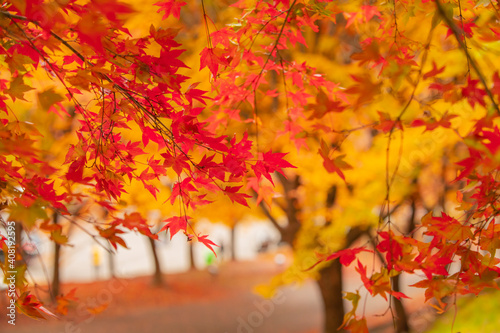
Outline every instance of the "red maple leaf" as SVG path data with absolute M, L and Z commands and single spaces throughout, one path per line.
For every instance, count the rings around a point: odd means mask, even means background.
M 359 273 L 363 283 L 366 289 L 371 293 L 372 293 L 371 288 L 374 283 L 374 282 L 367 277 L 367 271 L 365 265 L 364 267 L 358 259 L 357 262 L 358 266 L 355 268 L 358 273 Z
M 184 170 L 188 171 L 190 170 L 190 166 L 188 162 L 188 158 L 183 154 L 176 154 L 173 156 L 168 152 L 164 153 L 160 155 L 165 158 L 163 165 L 166 167 L 172 167 L 179 177 L 183 171 Z
M 78 182 L 82 181 L 83 177 L 83 173 L 86 161 L 85 157 L 79 157 L 74 161 L 72 162 L 66 175 L 66 179 Z
M 212 246 L 217 246 L 218 248 L 218 245 L 211 241 L 212 240 L 207 239 L 207 235 L 203 235 L 201 236 L 197 236 L 198 241 L 202 243 L 213 252 L 216 257 L 217 255 L 214 250 Z
M 33 295 L 28 292 L 23 292 L 16 301 L 17 309 L 26 315 L 32 318 L 37 319 L 46 319 L 42 314 L 48 315 L 54 318 L 58 318 L 57 316 L 43 306 L 37 298 Z
M 332 254 L 326 256 L 322 255 L 321 255 L 319 260 L 314 265 L 306 270 L 310 270 L 315 267 L 322 262 L 327 261 L 333 260 L 339 258 L 341 264 L 347 267 L 348 266 L 356 259 L 356 255 L 360 253 L 361 252 L 373 252 L 372 250 L 364 249 L 366 248 L 358 247 L 360 248 L 346 249 L 340 250 Z
M 204 48 L 200 54 L 200 70 L 204 68 L 204 67 L 208 67 L 214 77 L 218 74 L 219 65 L 227 66 L 229 63 L 229 59 L 226 59 L 223 54 L 223 50 L 219 48 Z
M 180 11 L 183 6 L 187 4 L 187 3 L 183 1 L 171 0 L 168 0 L 164 1 L 160 1 L 154 4 L 155 6 L 159 6 L 161 8 L 156 12 L 164 12 L 164 15 L 162 19 L 163 21 L 171 15 L 178 19 L 180 18 Z
M 500 77 L 497 70 L 493 75 L 493 87 L 491 88 L 491 92 L 499 97 L 500 97 Z
M 473 108 L 477 102 L 478 103 L 484 107 L 486 104 L 484 98 L 487 94 L 485 90 L 478 87 L 476 86 L 479 82 L 479 80 L 473 80 L 469 77 L 467 82 L 467 86 L 462 89 L 462 95 L 467 98 L 468 102 Z
M 172 192 L 170 197 L 169 197 L 171 204 L 173 204 L 178 196 L 180 196 L 184 204 L 188 205 L 190 201 L 190 196 L 189 192 L 197 192 L 197 189 L 189 182 L 191 182 L 191 178 L 186 178 L 181 182 L 177 182 L 173 187 Z
M 127 14 L 133 13 L 134 9 L 128 4 L 114 0 L 102 0 L 100 1 L 95 1 L 95 6 L 91 9 L 95 9 L 102 13 L 110 22 L 115 23 L 120 27 L 120 22 L 122 17 L 123 17 Z
M 101 237 L 106 238 L 116 250 L 117 248 L 117 243 L 125 248 L 128 248 L 125 242 L 121 237 L 117 236 L 118 234 L 122 234 L 125 232 L 117 228 L 116 224 L 106 229 L 104 229 L 97 227 L 98 230 Z
M 187 216 L 174 216 L 163 220 L 168 223 L 164 226 L 163 226 L 160 232 L 168 229 L 170 232 L 170 238 L 171 240 L 173 236 L 180 231 L 182 231 L 186 232 L 186 231 L 188 220 L 192 219 L 191 217 Z
M 472 28 L 477 28 L 477 26 L 474 22 L 475 18 L 472 18 L 468 20 L 459 20 L 455 19 L 455 24 L 458 29 L 462 30 L 465 37 L 470 38 L 473 36 Z M 447 35 L 446 33 L 446 38 L 453 34 L 452 28 L 448 28 Z M 461 33 L 461 38 L 463 39 L 464 37 Z
M 390 115 L 384 112 L 377 111 L 380 120 L 378 125 L 374 126 L 374 128 L 380 130 L 385 133 L 387 133 L 397 128 L 401 130 L 402 130 L 402 126 L 400 120 L 396 121 L 397 120 L 391 120 Z
M 114 225 L 122 225 L 130 230 L 135 230 L 151 238 L 156 239 L 159 237 L 156 235 L 151 233 L 149 225 L 147 223 L 146 219 L 142 217 L 140 213 L 134 212 L 130 214 L 126 213 L 123 218 L 117 218 L 111 223 Z
M 159 134 L 153 129 L 149 127 L 146 126 L 142 128 L 142 141 L 145 148 L 148 144 L 150 140 L 158 144 L 159 148 L 161 148 L 165 146 L 164 140 L 163 139 L 160 134 Z
M 270 181 L 274 186 L 274 183 L 271 176 L 273 172 L 277 171 L 278 172 L 285 176 L 282 169 L 285 168 L 297 168 L 282 158 L 288 153 L 273 153 L 270 150 L 269 152 L 262 154 L 257 163 L 251 168 L 254 170 L 256 177 L 260 180 L 262 175 Z
M 444 72 L 445 68 L 445 66 L 438 68 L 435 62 L 433 62 L 433 69 L 430 71 L 424 74 L 423 77 L 424 80 L 428 78 L 436 76 L 436 75 L 441 73 Z
M 450 120 L 458 116 L 454 115 L 445 115 L 438 121 L 437 121 L 433 118 L 432 118 L 428 121 L 426 121 L 422 119 L 416 119 L 412 122 L 410 126 L 412 127 L 416 127 L 425 126 L 426 128 L 424 132 L 427 131 L 431 131 L 438 127 L 450 128 L 451 124 Z
M 329 173 L 337 173 L 345 182 L 345 176 L 341 169 L 347 170 L 352 169 L 352 166 L 342 160 L 346 155 L 340 155 L 333 159 L 330 158 L 329 155 L 330 150 L 324 141 L 321 142 L 321 148 L 317 151 L 323 159 L 323 165 Z
M 462 166 L 464 168 L 457 177 L 452 182 L 456 182 L 468 176 L 475 170 L 477 165 L 480 163 L 481 159 L 481 153 L 476 150 L 469 148 L 470 157 L 467 158 L 455 164 Z
M 390 270 L 394 267 L 394 262 L 400 260 L 403 256 L 403 247 L 404 245 L 399 242 L 394 236 L 393 232 L 380 232 L 379 235 L 383 240 L 380 241 L 376 248 L 381 254 L 386 253 L 387 268 Z
M 228 196 L 233 203 L 237 202 L 245 206 L 249 207 L 248 202 L 247 204 L 246 198 L 250 198 L 252 196 L 242 193 L 238 193 L 238 191 L 242 186 L 235 187 L 227 186 L 226 186 L 224 190 L 224 194 Z
M 452 261 L 451 259 L 443 256 L 438 254 L 426 257 L 424 262 L 423 260 L 420 267 L 428 279 L 432 279 L 433 275 L 437 275 L 448 276 L 448 272 L 447 267 Z
M 486 139 L 483 143 L 494 156 L 500 148 L 500 133 L 499 128 L 495 126 L 493 130 L 494 131 L 483 131 L 482 136 Z
M 381 17 L 381 14 L 378 9 L 377 6 L 365 5 L 363 6 L 361 6 L 361 11 L 362 9 L 364 15 L 363 16 L 367 22 L 371 20 L 374 16 Z
M 200 70 L 204 68 L 204 67 L 208 67 L 211 72 L 214 76 L 216 76 L 218 72 L 218 61 L 217 61 L 213 52 L 213 49 L 209 48 L 204 48 L 200 54 Z
M 102 38 L 106 35 L 108 28 L 104 23 L 102 17 L 99 13 L 95 12 L 90 12 L 83 15 L 82 16 L 76 27 L 81 43 L 87 44 L 93 47 L 95 51 L 102 53 L 104 52 L 104 48 L 102 42 Z

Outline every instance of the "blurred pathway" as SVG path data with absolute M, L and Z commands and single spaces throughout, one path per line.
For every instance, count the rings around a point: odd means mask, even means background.
M 125 311 L 115 311 L 127 298 L 126 294 L 138 286 L 134 279 L 126 283 L 122 293 L 117 282 L 113 287 L 117 290 L 116 295 L 112 295 L 109 307 L 105 312 L 78 324 L 52 320 L 44 322 L 34 321 L 27 318 L 20 318 L 16 327 L 5 325 L 5 321 L 0 321 L 0 333 L 108 333 L 112 332 L 129 333 L 154 333 L 158 332 L 189 333 L 258 333 L 293 333 L 316 332 L 320 326 L 322 319 L 320 297 L 314 282 L 309 282 L 299 287 L 286 287 L 279 291 L 273 299 L 263 299 L 251 291 L 254 284 L 264 282 L 279 271 L 272 261 L 267 261 L 238 262 L 223 266 L 219 275 L 215 278 L 204 272 L 193 272 L 178 276 L 166 275 L 169 285 L 165 304 L 154 305 L 150 302 L 141 307 L 141 295 L 137 296 L 133 310 L 128 306 Z M 181 285 L 177 281 L 182 279 L 193 286 L 193 299 L 175 301 L 175 293 L 183 293 Z M 142 296 L 142 300 L 151 299 L 151 289 Z M 215 292 L 214 297 L 199 295 L 205 288 L 208 294 Z M 99 291 L 93 293 L 99 300 Z M 166 292 L 157 288 L 157 293 Z M 102 291 L 103 287 L 96 289 Z
M 51 322 L 44 325 L 21 325 L 13 329 L 1 330 L 6 333 L 14 332 L 19 333 L 108 333 L 112 332 L 131 333 L 158 333 L 162 332 L 183 333 L 209 333 L 213 332 L 230 333 L 281 333 L 296 333 L 311 332 L 318 328 L 321 320 L 321 311 L 320 304 L 312 296 L 316 291 L 312 282 L 296 290 L 286 289 L 280 297 L 281 304 L 276 304 L 269 300 L 263 300 L 259 297 L 248 292 L 236 296 L 232 299 L 219 300 L 212 302 L 186 304 L 163 307 L 138 309 L 123 316 L 98 316 L 88 323 L 82 323 L 75 325 L 55 322 Z
M 113 332 L 128 333 L 154 333 L 158 332 L 181 333 L 311 333 L 321 332 L 323 318 L 320 294 L 314 281 L 307 282 L 300 286 L 291 286 L 281 289 L 272 300 L 263 299 L 252 292 L 253 286 L 266 282 L 283 268 L 278 267 L 267 257 L 254 261 L 228 263 L 221 267 L 220 274 L 215 279 L 205 271 L 190 272 L 165 276 L 169 287 L 161 289 L 149 288 L 150 277 L 112 282 L 102 281 L 100 285 L 81 285 L 78 290 L 91 290 L 79 300 L 88 303 L 89 299 L 100 299 L 109 301 L 108 309 L 102 313 L 78 324 L 67 322 L 51 320 L 45 322 L 35 321 L 18 314 L 18 322 L 15 328 L 6 324 L 6 320 L 0 321 L 0 333 L 109 333 Z M 367 302 L 366 311 L 371 333 L 383 333 L 392 332 L 390 313 L 383 317 L 372 315 L 379 315 L 385 312 L 387 305 L 380 296 Z M 344 277 L 347 287 L 359 286 L 356 276 L 348 271 Z M 413 309 L 419 303 L 413 302 Z

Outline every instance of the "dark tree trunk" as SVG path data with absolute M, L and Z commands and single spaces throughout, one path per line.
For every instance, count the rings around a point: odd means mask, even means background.
M 58 242 L 54 242 L 54 254 L 53 269 L 52 290 L 51 295 L 52 301 L 55 301 L 57 296 L 59 296 L 60 292 L 60 264 L 61 246 Z M 53 213 L 53 222 L 54 224 L 58 224 L 58 217 L 57 213 Z
M 401 300 L 394 297 L 392 297 L 395 310 L 396 314 L 395 315 L 395 324 L 396 328 L 395 332 L 400 333 L 409 332 L 410 328 L 409 327 L 407 315 L 404 307 Z M 400 292 L 400 275 L 397 275 L 391 278 L 393 291 Z
M 149 237 L 147 237 L 150 244 L 153 256 L 154 263 L 155 269 L 153 277 L 153 285 L 156 286 L 162 286 L 164 283 L 159 259 L 157 251 L 156 246 L 155 240 Z
M 60 258 L 60 250 L 61 245 L 57 243 L 54 243 L 54 257 L 53 270 L 52 291 L 52 300 L 55 301 L 60 292 L 60 264 L 59 266 Z
M 342 288 L 342 266 L 339 260 L 333 260 L 330 265 L 320 270 L 320 277 L 317 282 L 322 296 L 324 313 L 324 325 L 323 323 L 324 333 L 328 333 L 345 332 L 345 331 L 339 329 L 343 323 L 344 315 L 343 295 Z
M 189 241 L 188 244 L 189 257 L 190 269 L 196 270 L 196 265 L 194 259 L 194 246 L 192 241 Z

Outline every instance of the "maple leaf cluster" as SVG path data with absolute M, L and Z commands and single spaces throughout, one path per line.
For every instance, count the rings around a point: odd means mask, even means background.
M 247 206 L 248 195 L 243 192 L 243 177 L 257 169 L 259 175 L 271 180 L 271 172 L 292 166 L 283 160 L 283 154 L 270 152 L 259 158 L 246 134 L 229 136 L 210 127 L 201 115 L 209 99 L 182 71 L 189 67 L 180 59 L 184 51 L 176 39 L 178 30 L 151 26 L 147 34 L 136 38 L 124 25 L 137 11 L 130 5 L 116 0 L 55 2 L 30 0 L 4 2 L 0 14 L 0 46 L 2 74 L 0 85 L 3 93 L 0 98 L 0 177 L 2 210 L 10 214 L 9 218 L 29 229 L 35 227 L 50 233 L 53 241 L 65 245 L 68 240 L 60 225 L 50 219 L 53 214 L 70 216 L 74 205 L 84 206 L 88 202 L 94 201 L 112 214 L 105 226 L 95 224 L 96 232 L 116 249 L 118 245 L 127 246 L 121 235 L 128 230 L 137 231 L 151 238 L 157 238 L 147 221 L 137 212 L 122 216 L 117 206 L 125 195 L 130 184 L 138 182 L 157 200 L 161 182 L 170 184 L 170 199 L 165 204 L 179 206 L 179 215 L 168 218 L 164 230 L 169 228 L 171 236 L 181 232 L 213 249 L 214 243 L 190 227 L 186 210 L 212 203 L 205 196 L 220 192 L 235 203 Z M 179 19 L 180 9 L 187 3 L 176 1 L 162 1 L 157 3 L 166 20 L 171 15 Z M 18 299 L 18 307 L 31 315 L 41 309 L 28 294 Z M 228 59 L 214 51 L 212 58 L 226 64 Z M 56 148 L 67 153 L 59 164 Z M 42 118 L 57 114 L 45 127 Z M 19 287 L 19 295 L 29 291 L 27 284 Z M 36 81 L 43 82 L 44 87 L 39 90 Z

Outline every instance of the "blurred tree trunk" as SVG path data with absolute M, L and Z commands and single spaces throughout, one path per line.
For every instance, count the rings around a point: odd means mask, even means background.
M 60 292 L 60 264 L 61 246 L 58 242 L 54 242 L 54 248 L 53 273 L 51 296 L 52 301 L 55 301 L 57 296 L 59 296 Z M 58 223 L 58 215 L 55 211 L 53 214 L 53 223 L 57 225 Z
M 194 258 L 194 245 L 192 241 L 188 241 L 188 249 L 190 269 L 197 270 Z
M 323 328 L 325 333 L 346 332 L 339 329 L 343 322 L 345 310 L 344 312 L 342 285 L 342 266 L 338 260 L 333 260 L 326 266 L 319 270 L 320 277 L 317 283 L 320 290 L 323 302 L 324 318 L 324 326 Z M 270 219 L 273 224 L 280 232 L 282 241 L 294 247 L 294 241 L 301 226 L 301 209 L 297 199 L 292 193 L 296 192 L 301 183 L 300 177 L 296 175 L 295 179 L 289 179 L 280 174 L 277 174 L 283 186 L 285 203 L 277 203 L 286 214 L 288 222 L 287 225 L 280 225 L 265 205 L 261 202 L 260 206 L 265 215 Z M 346 237 L 345 242 L 342 248 L 348 248 L 369 229 L 356 227 L 351 229 Z M 326 207 L 332 208 L 336 198 L 337 188 L 332 185 L 327 194 Z M 327 221 L 325 227 L 332 222 Z
M 236 226 L 236 223 L 235 223 L 230 232 L 230 253 L 231 259 L 232 261 L 236 261 L 236 234 L 235 230 Z
M 114 257 L 114 253 L 111 251 L 107 251 L 108 253 L 108 266 L 110 274 L 111 277 L 114 278 L 116 277 L 115 268 Z
M 395 313 L 395 332 L 399 333 L 408 332 L 410 331 L 410 328 L 407 313 L 401 300 L 391 296 L 394 305 Z M 412 199 L 410 209 L 411 207 L 411 212 L 406 229 L 406 235 L 411 234 L 415 230 L 416 200 L 415 195 Z M 392 289 L 396 292 L 401 292 L 400 281 L 401 275 L 397 275 L 391 278 Z M 413 180 L 414 185 L 416 185 L 417 179 Z
M 408 321 L 408 317 L 404 307 L 402 301 L 392 296 L 394 302 L 394 306 L 396 315 L 395 322 L 395 332 L 399 333 L 408 332 L 410 331 L 410 329 Z M 397 275 L 391 278 L 392 288 L 395 292 L 400 292 L 400 279 L 401 275 Z
M 343 330 L 338 330 L 342 325 L 344 318 L 343 289 L 342 288 L 342 266 L 339 260 L 333 260 L 330 265 L 323 268 L 319 271 L 320 277 L 317 283 L 320 290 L 323 302 L 324 316 L 323 327 L 324 333 L 346 332 Z
M 153 276 L 153 285 L 156 286 L 162 286 L 164 283 L 160 263 L 156 246 L 156 242 L 153 238 L 147 237 L 152 250 L 153 258 L 155 269 Z

